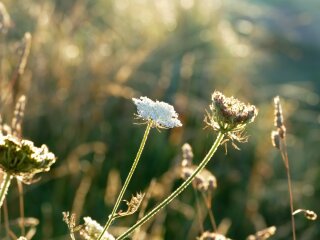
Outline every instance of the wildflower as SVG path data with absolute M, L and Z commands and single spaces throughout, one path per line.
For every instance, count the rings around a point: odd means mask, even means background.
M 85 224 L 84 225 L 84 229 L 81 230 L 81 235 L 87 240 L 96 240 L 99 236 L 100 234 L 103 230 L 102 226 L 90 217 L 84 217 Z M 101 240 L 115 240 L 115 239 L 112 235 L 107 232 L 105 232 L 102 237 Z
M 257 108 L 253 105 L 245 104 L 241 102 L 237 99 L 233 97 L 225 97 L 220 91 L 215 91 L 212 95 L 212 103 L 210 107 L 211 112 L 207 113 L 205 120 L 206 123 L 215 130 L 227 134 L 231 140 L 236 140 L 242 142 L 247 139 L 242 134 L 247 124 L 253 122 L 258 113 Z
M 139 220 L 125 232 L 118 237 L 117 240 L 123 240 L 129 236 L 132 232 L 150 219 L 182 193 L 187 186 L 190 185 L 197 176 L 203 170 L 225 138 L 226 136 L 231 139 L 241 140 L 241 135 L 239 136 L 244 130 L 247 123 L 252 123 L 257 114 L 257 111 L 254 105 L 246 105 L 233 98 L 227 98 L 219 92 L 214 92 L 212 96 L 213 103 L 210 107 L 211 113 L 207 114 L 205 121 L 209 126 L 218 131 L 218 134 L 216 138 L 208 152 L 197 167 L 191 172 L 185 174 L 187 178 L 178 188 L 174 190 L 171 194 Z M 139 99 L 133 99 L 138 108 L 139 117 L 149 122 L 148 126 L 150 125 L 150 121 L 155 121 L 154 115 L 154 105 L 158 104 L 147 98 L 141 98 Z M 169 112 L 171 112 L 170 122 L 174 119 L 174 123 L 169 125 L 181 125 L 180 121 L 177 120 L 177 115 L 174 111 L 172 105 Z M 218 238 L 212 234 L 214 236 L 208 236 L 200 237 L 201 240 L 217 239 L 226 240 L 224 236 L 219 234 Z M 187 154 L 183 156 L 186 157 L 182 163 L 182 167 L 188 167 L 192 156 Z M 215 182 L 212 177 L 208 182 L 208 186 L 200 186 L 204 188 L 214 187 Z M 188 152 L 191 149 L 185 149 L 184 151 Z M 160 125 L 157 121 L 156 124 Z
M 150 99 L 146 97 L 140 97 L 139 99 L 135 98 L 132 99 L 134 103 L 137 107 L 137 117 L 147 122 L 147 126 L 145 132 L 138 151 L 129 173 L 121 190 L 117 198 L 116 202 L 110 215 L 102 231 L 97 240 L 101 240 L 104 234 L 112 223 L 116 217 L 120 217 L 132 214 L 137 210 L 145 194 L 139 194 L 135 197 L 132 198 L 130 202 L 127 202 L 128 208 L 127 212 L 121 212 L 117 213 L 118 208 L 131 179 L 140 159 L 143 150 L 148 137 L 150 131 L 152 127 L 161 128 L 170 128 L 182 126 L 177 114 L 172 106 L 164 102 L 157 101 L 155 102 Z
M 11 126 L 3 123 L 0 114 L 0 170 L 2 173 L 2 181 L 0 187 L 0 208 L 1 208 L 11 182 L 11 178 L 15 177 L 19 180 L 25 183 L 30 183 L 34 175 L 41 172 L 49 171 L 51 166 L 56 160 L 55 155 L 49 151 L 46 145 L 43 145 L 39 148 L 34 146 L 32 141 L 21 139 L 21 125 L 24 114 L 25 104 L 26 100 L 25 96 L 21 96 L 18 100 L 15 107 Z
M 33 142 L 28 140 L 23 139 L 21 140 L 15 137 L 10 134 L 5 136 L 0 133 L 0 169 L 7 174 L 16 177 L 21 178 L 21 180 L 29 180 L 37 173 L 49 171 L 52 164 L 55 163 L 56 159 L 54 154 L 48 150 L 47 146 L 43 145 L 39 148 L 35 146 Z
M 218 130 L 229 131 L 234 129 L 241 128 L 245 125 L 254 121 L 254 119 L 257 115 L 257 111 L 254 105 L 247 105 L 241 102 L 237 99 L 233 97 L 225 97 L 221 92 L 215 91 L 212 95 L 212 104 L 210 105 L 210 109 L 212 113 L 209 119 L 212 127 Z
M 178 114 L 175 111 L 172 105 L 166 103 L 161 101 L 154 101 L 150 99 L 147 97 L 140 97 L 139 99 L 135 98 L 132 99 L 137 107 L 138 117 L 144 120 L 148 121 L 152 121 L 153 125 L 153 127 L 168 128 L 181 127 L 179 126 L 183 126 L 178 118 Z

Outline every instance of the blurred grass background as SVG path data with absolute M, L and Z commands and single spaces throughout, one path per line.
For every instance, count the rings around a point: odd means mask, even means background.
M 220 148 L 208 167 L 218 178 L 218 188 L 214 194 L 213 207 L 218 224 L 224 219 L 232 221 L 227 236 L 233 239 L 245 239 L 248 235 L 273 224 L 279 229 L 273 239 L 290 239 L 291 234 L 286 175 L 279 153 L 271 146 L 270 132 L 273 128 L 273 110 L 272 99 L 276 94 L 281 96 L 288 133 L 288 148 L 293 181 L 295 207 L 311 209 L 320 213 L 320 169 L 319 165 L 320 117 L 319 97 L 320 91 L 320 29 L 319 0 L 302 1 L 294 0 L 271 1 L 171 0 L 95 0 L 50 0 L 3 0 L 11 19 L 10 29 L 1 33 L 1 113 L 8 122 L 12 115 L 12 99 L 3 97 L 10 89 L 10 80 L 19 60 L 19 47 L 25 31 L 33 35 L 30 57 L 26 70 L 19 82 L 19 94 L 26 94 L 28 99 L 24 124 L 24 136 L 38 144 L 45 143 L 59 158 L 52 171 L 42 176 L 41 181 L 25 187 L 26 216 L 39 218 L 40 222 L 34 239 L 68 239 L 68 230 L 62 220 L 62 211 L 75 211 L 78 217 L 91 216 L 103 225 L 112 209 L 115 193 L 127 174 L 143 134 L 144 126 L 133 125 L 135 109 L 131 97 L 146 96 L 173 104 L 179 114 L 184 126 L 178 129 L 160 131 L 152 130 L 141 160 L 126 197 L 138 191 L 145 191 L 152 179 L 169 179 L 180 160 L 180 148 L 186 141 L 193 146 L 196 162 L 202 159 L 214 139 L 212 132 L 204 129 L 203 117 L 214 89 L 257 105 L 260 111 L 256 122 L 249 127 L 250 142 L 241 145 L 241 152 L 229 147 L 227 156 Z M 195 239 L 200 233 L 198 228 L 193 229 L 196 208 L 194 193 L 190 188 L 149 225 L 149 239 Z M 298 239 L 311 240 L 320 239 L 320 221 L 310 222 L 298 215 L 296 219 Z M 151 206 L 182 181 L 175 178 L 169 183 L 159 184 Z M 8 195 L 10 219 L 19 218 L 17 193 L 13 186 Z M 115 226 L 130 226 L 137 216 L 115 222 Z M 211 230 L 210 221 L 204 221 L 204 229 Z

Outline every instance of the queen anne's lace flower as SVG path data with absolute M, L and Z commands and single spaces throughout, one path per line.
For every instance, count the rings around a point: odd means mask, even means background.
M 54 154 L 48 150 L 47 146 L 43 145 L 39 148 L 35 146 L 33 142 L 28 140 L 23 139 L 21 140 L 9 134 L 5 136 L 0 133 L 0 169 L 4 172 L 13 176 L 22 178 L 22 180 L 27 180 L 32 178 L 34 174 L 41 172 L 49 171 L 52 164 L 55 163 L 56 159 Z
M 103 229 L 102 226 L 90 217 L 84 217 L 85 225 L 84 223 L 84 228 L 85 229 L 81 230 L 81 235 L 87 240 L 96 240 L 99 236 Z M 102 237 L 101 240 L 115 240 L 115 239 L 112 235 L 107 232 L 105 232 Z
M 178 127 L 183 126 L 178 118 L 178 114 L 174 110 L 173 106 L 161 101 L 154 101 L 150 99 L 147 97 L 140 97 L 139 99 L 135 98 L 132 99 L 137 107 L 138 117 L 144 120 L 151 121 L 152 121 L 155 127 L 170 128 Z
M 221 92 L 215 91 L 212 95 L 212 103 L 210 106 L 211 113 L 208 113 L 207 119 L 207 123 L 216 130 L 227 131 L 225 132 L 237 130 L 243 128 L 247 124 L 253 122 L 258 112 L 254 105 L 245 104 L 241 102 L 237 99 L 233 97 L 225 97 Z
M 225 97 L 222 93 L 218 91 L 214 91 L 212 95 L 212 103 L 210 106 L 210 112 L 208 112 L 205 121 L 207 125 L 211 127 L 216 131 L 222 132 L 227 135 L 230 140 L 232 140 L 232 144 L 236 149 L 240 149 L 235 145 L 234 141 L 243 142 L 247 140 L 247 137 L 244 132 L 246 124 L 253 122 L 258 113 L 257 109 L 254 105 L 246 104 L 233 97 Z

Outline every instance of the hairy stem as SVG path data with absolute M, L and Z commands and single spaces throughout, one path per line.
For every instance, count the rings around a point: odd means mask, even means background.
M 132 177 L 140 158 L 149 134 L 151 128 L 153 123 L 151 122 L 153 121 L 149 121 L 142 140 L 138 151 L 135 159 L 127 177 L 123 186 L 119 194 L 111 214 L 109 215 L 107 223 L 105 225 L 103 230 L 99 236 L 97 240 L 101 240 L 101 239 L 104 234 L 108 229 L 112 223 L 115 218 L 116 213 L 121 202 L 125 192 Z
M 0 188 L 0 208 L 2 207 L 3 203 L 4 200 L 8 191 L 8 189 L 10 185 L 12 176 L 11 175 L 7 173 L 3 173 L 3 177 L 2 182 Z
M 223 139 L 225 134 L 220 132 L 219 132 L 217 137 L 214 143 L 209 151 L 205 157 L 199 165 L 189 177 L 172 193 L 151 211 L 138 221 L 124 233 L 116 239 L 119 240 L 123 240 L 137 228 L 139 227 L 146 222 L 167 205 L 174 199 L 189 185 L 190 185 L 193 180 L 199 172 L 203 170 L 214 154 L 218 147 L 221 143 Z

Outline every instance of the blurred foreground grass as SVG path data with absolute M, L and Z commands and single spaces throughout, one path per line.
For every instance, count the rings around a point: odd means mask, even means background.
M 176 108 L 184 124 L 182 129 L 152 133 L 141 160 L 141 164 L 129 188 L 133 193 L 146 189 L 153 178 L 161 178 L 166 171 L 174 175 L 173 166 L 179 163 L 180 148 L 184 142 L 190 142 L 195 152 L 195 161 L 200 159 L 209 147 L 214 137 L 208 131 L 204 131 L 203 117 L 210 100 L 210 94 L 216 89 L 256 104 L 260 110 L 256 125 L 250 127 L 250 143 L 242 145 L 240 153 L 229 147 L 227 156 L 221 148 L 209 166 L 218 178 L 218 188 L 215 194 L 213 207 L 218 223 L 227 218 L 232 222 L 227 236 L 233 239 L 244 239 L 248 235 L 267 226 L 274 225 L 279 229 L 274 239 L 290 239 L 290 220 L 285 173 L 279 154 L 271 147 L 270 132 L 273 126 L 272 97 L 279 94 L 283 99 L 285 116 L 288 128 L 288 147 L 291 164 L 296 208 L 308 208 L 319 212 L 320 180 L 319 154 L 320 128 L 319 100 L 320 88 L 319 58 L 320 54 L 319 2 L 315 0 L 302 1 L 223 1 L 161 0 L 157 1 L 137 0 L 128 1 L 102 0 L 37 1 L 33 0 L 5 0 L 4 4 L 11 18 L 11 24 L 7 33 L 1 32 L 1 112 L 5 119 L 10 119 L 14 95 L 7 95 L 13 91 L 9 83 L 19 59 L 19 44 L 25 32 L 30 32 L 33 36 L 31 54 L 25 73 L 15 87 L 17 94 L 26 94 L 28 99 L 24 124 L 24 135 L 38 143 L 46 143 L 59 158 L 54 169 L 37 184 L 25 187 L 26 216 L 35 217 L 41 221 L 34 239 L 67 239 L 67 229 L 62 220 L 62 211 L 76 211 L 78 218 L 89 215 L 103 224 L 112 207 L 120 177 L 124 180 L 144 131 L 137 125 L 133 125 L 133 114 L 135 110 L 130 98 L 143 95 L 172 103 Z M 165 213 L 160 214 L 150 227 L 151 237 L 162 239 L 194 239 L 199 233 L 197 228 L 192 228 L 195 214 L 194 192 L 189 188 Z M 296 216 L 298 239 L 313 240 L 320 238 L 320 222 L 307 222 L 304 218 Z M 17 196 L 12 189 L 8 198 L 10 220 L 19 217 L 17 209 Z M 163 197 L 169 190 L 170 185 L 159 186 L 158 198 Z M 135 218 L 117 221 L 117 225 L 128 226 Z M 206 220 L 205 229 L 212 229 Z M 185 209 L 178 208 L 184 202 Z M 178 184 L 178 179 L 171 184 Z

